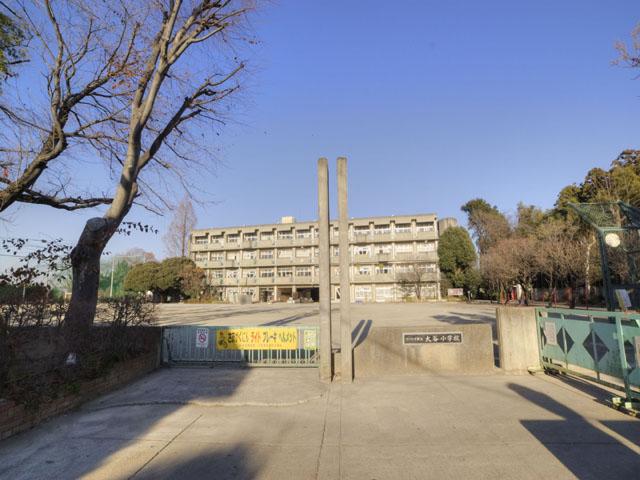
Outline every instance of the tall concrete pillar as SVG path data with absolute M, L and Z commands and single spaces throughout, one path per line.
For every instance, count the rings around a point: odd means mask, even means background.
M 352 333 L 350 314 L 350 274 L 349 227 L 349 222 L 347 202 L 347 160 L 344 156 L 337 159 L 338 181 L 339 236 L 340 282 L 340 292 L 341 296 L 340 300 L 341 350 L 341 377 L 343 383 L 351 383 L 353 380 L 353 361 L 351 333 Z
M 319 243 L 319 271 L 320 331 L 320 379 L 325 382 L 330 382 L 333 377 L 332 364 L 331 288 L 330 282 L 331 278 L 330 253 L 329 189 L 328 166 L 327 158 L 319 158 L 318 163 L 318 221 Z

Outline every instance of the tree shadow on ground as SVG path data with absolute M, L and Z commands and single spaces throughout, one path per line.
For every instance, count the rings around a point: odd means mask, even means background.
M 29 431 L 19 434 L 0 443 L 0 479 L 73 479 L 91 475 L 107 478 L 103 469 L 105 465 L 121 464 L 124 478 L 130 477 L 134 472 L 126 470 L 138 464 L 141 458 L 149 457 L 157 449 L 163 450 L 182 433 L 181 429 L 198 419 L 197 412 L 182 407 L 186 405 L 223 402 L 233 394 L 244 381 L 250 369 L 225 367 L 212 369 L 180 368 L 162 368 L 121 389 L 102 396 L 82 406 L 79 411 L 57 417 Z M 236 475 L 218 476 L 214 478 L 251 478 L 257 469 L 255 464 L 249 468 L 242 458 L 242 446 L 232 459 Z M 231 452 L 211 448 L 206 454 L 210 464 L 221 465 Z M 192 457 L 193 468 L 198 471 L 204 460 Z M 177 478 L 169 472 L 164 478 Z
M 640 455 L 602 429 L 597 428 L 597 422 L 585 419 L 578 413 L 545 394 L 521 385 L 511 383 L 507 386 L 522 397 L 562 419 L 521 420 L 521 424 L 543 445 L 578 478 L 598 480 L 605 478 L 637 478 L 640 467 Z M 605 426 L 621 434 L 637 445 L 640 437 L 640 422 L 634 419 L 600 422 Z
M 317 316 L 318 312 L 313 311 L 299 314 L 268 322 L 260 324 L 266 326 L 281 326 L 289 324 L 299 320 L 313 316 Z

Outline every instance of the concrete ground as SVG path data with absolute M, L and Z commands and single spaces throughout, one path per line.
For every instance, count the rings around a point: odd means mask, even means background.
M 159 325 L 257 326 L 274 325 L 317 325 L 319 321 L 319 307 L 317 303 L 299 304 L 276 303 L 272 304 L 259 303 L 248 305 L 222 304 L 161 304 L 157 306 L 156 313 Z M 382 303 L 352 304 L 351 313 L 351 322 L 354 328 L 361 322 L 376 326 L 419 326 L 443 324 L 472 323 L 488 323 L 495 326 L 495 304 L 470 304 L 463 302 L 429 302 L 425 303 Z M 332 309 L 333 338 L 337 345 L 339 337 L 339 303 L 333 303 Z
M 597 403 L 597 396 L 583 385 L 548 376 L 435 376 L 389 377 L 343 385 L 318 383 L 316 369 L 195 369 L 176 368 L 160 370 L 133 384 L 86 405 L 79 411 L 59 417 L 35 429 L 0 443 L 0 479 L 165 479 L 289 479 L 501 479 L 578 478 L 582 479 L 637 478 L 640 471 L 640 421 Z

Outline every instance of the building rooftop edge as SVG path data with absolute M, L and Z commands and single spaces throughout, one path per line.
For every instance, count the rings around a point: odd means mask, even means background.
M 302 224 L 314 224 L 318 222 L 318 220 L 309 220 L 305 221 L 296 221 L 292 223 L 273 223 L 257 224 L 237 225 L 213 227 L 209 227 L 197 229 L 193 229 L 190 231 L 196 233 L 199 232 L 205 232 L 210 230 L 229 229 L 238 229 L 254 227 L 283 226 L 287 227 Z M 437 219 L 437 213 L 413 213 L 411 214 L 390 215 L 382 216 L 360 217 L 350 217 L 348 221 L 357 221 L 383 219 L 390 219 L 412 217 L 433 217 Z M 338 219 L 331 219 L 329 222 L 334 223 L 338 221 Z

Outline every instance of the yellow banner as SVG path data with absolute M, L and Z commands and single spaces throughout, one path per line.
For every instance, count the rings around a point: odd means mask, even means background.
M 225 329 L 217 330 L 216 339 L 216 346 L 218 350 L 271 350 L 286 349 L 293 350 L 298 348 L 298 343 L 297 328 L 285 327 L 252 327 L 248 328 L 243 328 Z

